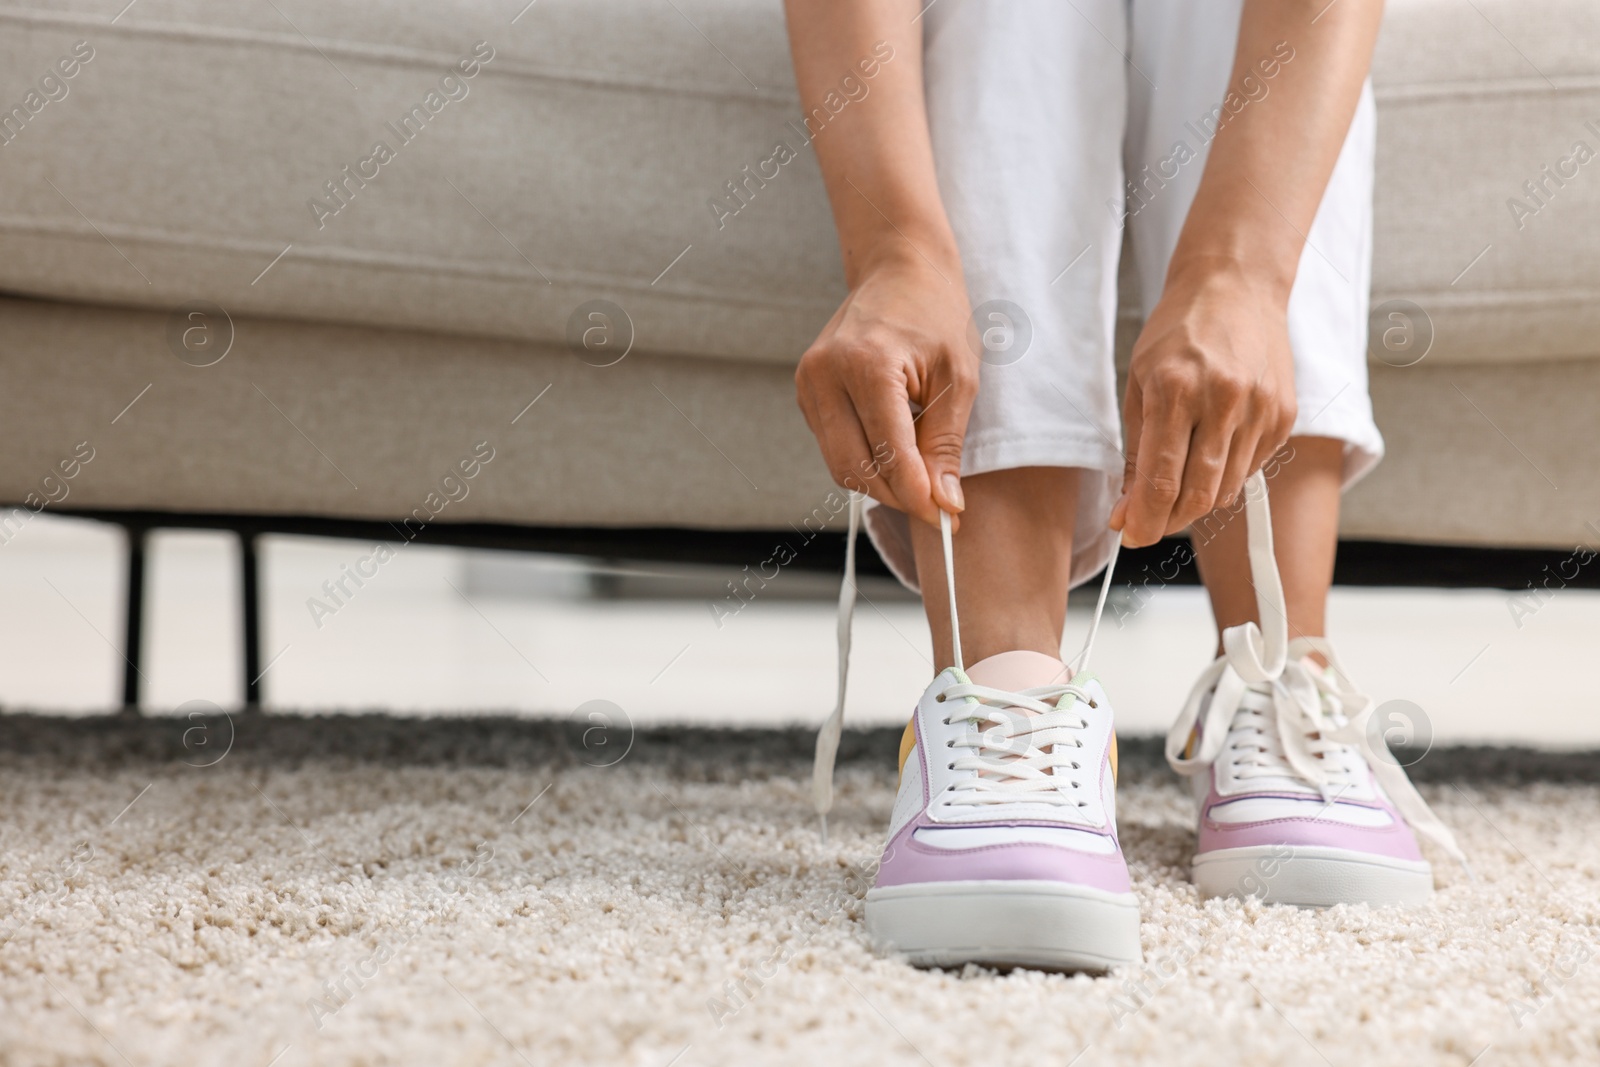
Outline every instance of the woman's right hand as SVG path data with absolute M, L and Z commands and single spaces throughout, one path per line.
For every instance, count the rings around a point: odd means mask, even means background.
M 959 480 L 962 449 L 969 414 L 977 392 L 979 357 L 969 341 L 970 312 L 958 260 L 953 257 L 940 268 L 910 251 L 861 271 L 850 294 L 801 359 L 796 376 L 798 401 L 836 482 L 938 527 L 940 509 L 956 514 L 965 507 Z

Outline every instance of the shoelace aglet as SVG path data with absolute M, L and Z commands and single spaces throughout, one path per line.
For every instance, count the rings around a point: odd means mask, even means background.
M 828 823 L 826 814 L 819 813 L 820 833 L 821 841 L 825 846 L 828 842 Z

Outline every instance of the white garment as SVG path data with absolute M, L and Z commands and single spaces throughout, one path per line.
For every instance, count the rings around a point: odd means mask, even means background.
M 940 189 L 962 255 L 969 295 L 982 327 L 998 326 L 1015 347 L 985 358 L 963 458 L 964 476 L 1025 466 L 1084 467 L 1078 498 L 1072 584 L 1084 581 L 1104 566 L 1114 542 L 1106 524 L 1122 480 L 1120 406 L 1112 360 L 1123 221 L 1131 230 L 1146 315 L 1152 310 L 1203 169 L 1216 114 L 1228 93 L 1242 0 L 939 0 L 923 14 L 927 105 Z M 1365 89 L 1303 252 L 1288 311 L 1298 404 L 1294 434 L 1333 437 L 1346 442 L 1345 485 L 1354 483 L 1381 459 L 1384 444 L 1371 414 L 1366 364 L 1375 120 L 1370 84 Z M 875 505 L 866 514 L 866 529 L 895 574 L 915 589 L 916 580 L 906 516 Z M 1252 60 L 1255 82 L 1238 94 L 1247 107 L 1269 106 L 1276 81 L 1294 66 L 1292 44 Z M 982 315 L 982 304 L 1001 299 L 1023 310 L 1028 326 Z

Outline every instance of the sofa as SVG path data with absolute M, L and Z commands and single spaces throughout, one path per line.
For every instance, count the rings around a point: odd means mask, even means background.
M 813 512 L 832 487 L 793 400 L 792 367 L 845 291 L 825 196 L 800 120 L 779 0 L 366 0 L 220 4 L 203 0 L 42 0 L 0 8 L 0 172 L 1 502 L 17 505 L 0 537 L 42 510 L 105 516 L 236 516 L 270 529 L 287 522 L 492 525 L 533 531 L 676 530 L 679 540 L 783 530 Z M 1379 110 L 1371 381 L 1388 459 L 1348 494 L 1341 534 L 1367 542 L 1567 548 L 1599 539 L 1600 262 L 1600 7 L 1591 0 L 1390 0 L 1373 74 Z M 1121 324 L 1122 358 L 1138 326 L 1130 311 Z M 1124 269 L 1124 307 L 1138 307 Z

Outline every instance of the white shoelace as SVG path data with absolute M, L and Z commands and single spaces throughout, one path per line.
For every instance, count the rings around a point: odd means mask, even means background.
M 1082 770 L 1075 757 L 1082 744 L 1075 734 L 1087 725 L 1081 716 L 1055 705 L 1067 694 L 1091 704 L 1090 693 L 1068 681 L 1014 692 L 964 682 L 950 687 L 941 695 L 944 702 L 961 701 L 961 712 L 951 711 L 951 722 L 965 717 L 975 728 L 953 745 L 971 753 L 954 761 L 954 768 L 977 771 L 977 777 L 957 784 L 956 804 L 990 804 L 1021 799 L 1055 805 L 1083 806 L 1074 794 L 1081 784 L 1070 773 Z M 851 492 L 845 566 L 838 607 L 838 679 L 836 705 L 818 731 L 813 770 L 813 799 L 824 841 L 827 837 L 827 816 L 833 804 L 833 769 L 842 732 L 856 588 L 856 547 L 865 497 Z M 950 515 L 941 512 L 941 532 L 951 625 L 954 667 L 965 674 L 957 609 Z M 1077 658 L 1075 675 L 1086 671 L 1111 584 L 1121 539 L 1114 543 L 1087 638 Z
M 1370 767 L 1378 784 L 1415 831 L 1433 841 L 1472 873 L 1451 831 L 1436 817 L 1392 755 L 1375 751 L 1367 726 L 1375 707 L 1371 699 L 1356 689 L 1325 638 L 1301 638 L 1289 642 L 1285 600 L 1274 554 L 1265 476 L 1257 471 L 1245 485 L 1249 560 L 1261 626 L 1251 621 L 1223 631 L 1224 654 L 1201 674 L 1167 737 L 1166 756 L 1174 771 L 1186 777 L 1209 771 L 1225 748 L 1233 748 L 1240 777 L 1286 777 L 1307 783 L 1330 802 L 1357 781 L 1360 765 Z M 1185 756 L 1208 693 L 1210 697 L 1196 750 Z M 1318 671 L 1304 657 L 1320 653 L 1330 668 Z
M 1230 755 L 1235 777 L 1242 780 L 1283 778 L 1298 779 L 1300 775 L 1288 760 L 1275 719 L 1276 711 L 1269 690 L 1247 687 L 1236 712 L 1224 749 Z M 1328 778 L 1323 793 L 1337 795 L 1354 786 L 1358 780 L 1357 756 L 1351 747 L 1332 742 L 1323 735 L 1307 738 L 1308 749 Z M 1342 725 L 1343 717 L 1336 714 L 1330 718 L 1337 725 Z
M 941 693 L 941 702 L 961 701 L 960 710 L 952 713 L 947 722 L 968 722 L 972 728 L 949 746 L 969 750 L 969 755 L 951 759 L 950 769 L 978 772 L 976 777 L 956 782 L 951 804 L 973 806 L 1020 801 L 1077 807 L 1086 806 L 1075 794 L 1082 785 L 1073 773 L 1086 770 L 1078 761 L 1083 744 L 1078 734 L 1090 724 L 1074 710 L 1078 701 L 1092 703 L 1087 691 L 1068 682 L 1012 692 L 970 683 L 953 685 Z M 1067 694 L 1076 698 L 1063 708 L 1056 705 Z

